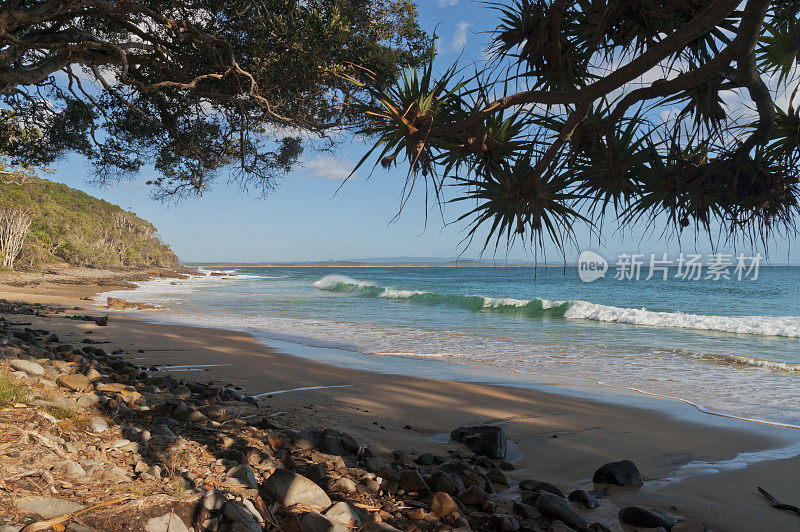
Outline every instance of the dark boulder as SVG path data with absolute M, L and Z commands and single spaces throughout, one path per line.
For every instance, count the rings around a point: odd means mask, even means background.
M 623 460 L 621 461 L 608 463 L 599 468 L 593 475 L 593 482 L 611 484 L 621 486 L 638 486 L 644 483 L 643 479 L 636 465 L 631 460 Z
M 578 503 L 589 509 L 599 507 L 600 505 L 599 501 L 592 495 L 586 491 L 578 489 L 570 493 L 568 497 L 568 500 Z
M 650 528 L 656 528 L 661 527 L 668 531 L 672 530 L 677 521 L 667 515 L 657 511 L 637 506 L 630 506 L 620 509 L 618 516 L 620 522 L 633 527 Z
M 507 447 L 507 442 L 505 433 L 502 427 L 496 426 L 473 426 L 469 427 L 459 427 L 451 432 L 451 439 L 464 444 L 474 453 L 480 455 L 490 458 L 497 458 L 501 459 L 505 458 Z
M 331 455 L 344 456 L 355 454 L 359 448 L 359 444 L 354 438 L 347 434 L 329 428 L 324 430 L 319 446 L 320 451 Z

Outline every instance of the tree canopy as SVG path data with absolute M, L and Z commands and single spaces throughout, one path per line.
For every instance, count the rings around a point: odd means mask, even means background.
M 415 4 L 410 0 L 4 0 L 0 5 L 0 148 L 16 166 L 46 165 L 70 151 L 84 155 L 94 164 L 99 179 L 107 180 L 133 173 L 149 163 L 160 173 L 152 182 L 162 196 L 204 192 L 222 168 L 233 169 L 232 178 L 245 186 L 254 185 L 264 192 L 296 164 L 306 139 L 328 137 L 331 132 L 362 119 L 345 105 L 354 98 L 369 99 L 369 94 L 346 78 L 365 79 L 366 72 L 379 86 L 394 78 L 401 67 L 418 65 L 429 42 L 418 24 Z
M 377 75 L 374 82 L 353 79 L 372 94 L 354 105 L 370 122 L 359 131 L 375 140 L 370 151 L 359 164 L 409 167 L 405 195 L 422 181 L 438 200 L 469 202 L 470 240 L 482 225 L 489 229 L 484 246 L 523 237 L 538 247 L 551 240 L 561 247 L 575 239 L 575 227 L 583 222 L 593 230 L 614 217 L 623 230 L 641 222 L 667 235 L 720 231 L 716 237 L 762 243 L 771 235 L 793 236 L 799 210 L 800 112 L 793 101 L 797 92 L 800 51 L 799 0 L 517 0 L 493 4 L 498 20 L 485 66 L 437 68 L 432 53 L 423 67 L 408 70 L 388 89 Z

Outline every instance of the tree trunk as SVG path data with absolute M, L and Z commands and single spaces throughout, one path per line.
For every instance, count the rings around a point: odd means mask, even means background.
M 32 214 L 26 211 L 9 208 L 0 209 L 0 253 L 2 253 L 2 266 L 13 270 L 14 262 L 22 247 L 32 221 Z

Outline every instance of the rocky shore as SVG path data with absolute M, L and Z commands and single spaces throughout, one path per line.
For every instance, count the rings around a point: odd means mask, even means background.
M 230 383 L 182 380 L 156 366 L 139 366 L 123 358 L 125 351 L 108 352 L 88 337 L 79 342 L 64 342 L 49 330 L 28 327 L 31 316 L 90 321 L 102 328 L 108 321 L 57 306 L 1 301 L 0 306 L 0 510 L 0 531 L 72 530 L 143 531 L 223 531 L 468 530 L 527 531 L 638 530 L 707 531 L 706 525 L 643 506 L 614 507 L 606 498 L 608 489 L 637 490 L 644 482 L 635 464 L 629 460 L 601 465 L 593 474 L 594 489 L 563 492 L 559 487 L 532 478 L 516 483 L 506 475 L 516 467 L 507 460 L 509 446 L 501 426 L 450 427 L 451 437 L 460 447 L 441 454 L 400 451 L 381 454 L 334 427 L 288 426 L 277 420 L 275 413 Z

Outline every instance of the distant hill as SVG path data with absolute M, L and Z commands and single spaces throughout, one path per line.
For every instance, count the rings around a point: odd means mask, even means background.
M 33 215 L 31 226 L 15 265 L 15 269 L 31 269 L 43 264 L 63 262 L 75 266 L 98 268 L 143 267 L 159 267 L 170 268 L 178 266 L 178 259 L 167 244 L 161 242 L 153 225 L 118 206 L 96 198 L 83 192 L 49 180 L 3 172 L 4 176 L 0 178 L 0 207 L 26 210 Z

